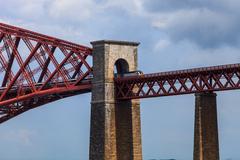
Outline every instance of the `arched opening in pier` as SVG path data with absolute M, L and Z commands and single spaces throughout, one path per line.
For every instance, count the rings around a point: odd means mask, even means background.
M 114 76 L 117 77 L 119 76 L 122 77 L 124 73 L 130 72 L 129 71 L 129 66 L 128 62 L 124 59 L 121 58 L 119 59 L 115 62 L 114 69 Z

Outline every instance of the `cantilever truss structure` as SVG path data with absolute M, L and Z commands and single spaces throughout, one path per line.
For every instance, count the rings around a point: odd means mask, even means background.
M 226 65 L 210 67 L 191 69 L 175 71 L 158 73 L 151 74 L 147 74 L 133 77 L 117 78 L 115 79 L 116 87 L 116 95 L 119 100 L 141 98 L 146 98 L 163 96 L 180 95 L 185 94 L 189 94 L 201 92 L 208 92 L 229 90 L 240 89 L 240 64 L 233 64 L 231 65 Z
M 92 67 L 92 49 L 88 47 L 76 44 L 55 38 L 12 26 L 0 23 L 0 123 L 1 123 L 30 109 L 67 97 L 91 91 Z M 121 100 L 125 100 L 139 98 L 144 98 L 176 95 L 218 91 L 240 89 L 240 64 L 227 65 L 183 70 L 150 74 L 137 75 L 129 77 L 121 77 L 115 78 L 116 99 Z
M 90 91 L 91 87 L 90 81 L 92 69 L 91 64 L 92 57 L 91 55 L 92 51 L 91 48 L 69 42 L 20 28 L 0 23 L 0 123 L 5 121 L 21 113 L 44 104 L 66 97 Z

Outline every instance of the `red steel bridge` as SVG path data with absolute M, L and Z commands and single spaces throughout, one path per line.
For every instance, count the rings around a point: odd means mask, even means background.
M 217 91 L 240 89 L 240 64 L 234 64 L 200 68 L 173 71 L 148 74 L 128 74 L 128 76 L 121 76 L 121 74 L 114 76 L 111 69 L 104 70 L 103 68 L 115 61 L 116 69 L 130 73 L 120 64 L 125 62 L 119 57 L 124 56 L 132 62 L 131 67 L 136 67 L 136 47 L 138 43 L 111 41 L 112 50 L 110 60 L 105 55 L 109 56 L 110 52 L 102 50 L 111 50 L 109 46 L 105 46 L 110 41 L 102 41 L 92 42 L 94 48 L 91 48 L 34 32 L 24 29 L 0 23 L 0 124 L 26 111 L 63 98 L 89 92 L 92 92 L 92 99 L 90 149 L 90 160 L 117 159 L 124 160 L 132 159 L 141 160 L 141 138 L 139 101 L 135 99 L 198 93 L 196 97 L 194 149 L 194 160 L 218 160 L 219 158 L 216 104 L 216 95 L 212 92 Z M 114 53 L 117 49 L 124 50 L 124 55 Z M 106 62 L 101 62 L 104 56 Z M 98 92 L 104 92 L 103 96 Z M 133 56 L 129 56 L 130 51 Z M 118 46 L 114 45 L 118 42 Z M 119 48 L 122 44 L 123 48 Z
M 4 122 L 26 111 L 57 100 L 67 97 L 88 92 L 91 92 L 92 66 L 92 49 L 88 47 L 48 36 L 6 24 L 0 23 L 0 116 L 0 123 Z M 156 73 L 136 76 L 115 78 L 116 90 L 117 99 L 122 100 L 176 95 L 197 93 L 201 92 L 222 91 L 227 90 L 240 89 L 240 64 L 231 64 L 218 66 L 190 69 Z

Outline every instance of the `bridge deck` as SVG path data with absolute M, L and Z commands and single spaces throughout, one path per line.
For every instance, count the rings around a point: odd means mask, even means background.
M 128 99 L 146 98 L 153 97 L 166 96 L 186 94 L 190 94 L 194 93 L 203 92 L 222 91 L 227 90 L 240 89 L 240 64 L 231 64 L 227 65 L 224 65 L 208 67 L 190 69 L 174 71 L 149 74 L 146 74 L 137 76 L 117 78 L 115 79 L 117 99 L 121 100 Z

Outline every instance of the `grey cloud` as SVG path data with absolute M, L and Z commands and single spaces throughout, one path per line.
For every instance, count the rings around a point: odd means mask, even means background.
M 205 8 L 210 8 L 214 9 L 221 8 L 222 4 L 221 1 L 223 0 L 214 0 L 208 1 L 210 0 L 150 0 L 152 1 L 147 0 L 143 0 L 143 4 L 145 7 L 145 9 L 151 12 L 168 12 L 180 10 L 187 9 Z
M 239 19 L 240 17 L 240 13 L 237 6 L 240 6 L 240 3 L 234 0 L 214 0 L 210 1 L 204 0 L 164 0 L 155 0 L 151 1 L 144 1 L 145 10 L 152 15 L 158 18 L 154 18 L 155 24 L 160 22 L 164 23 L 164 27 L 161 25 L 154 25 L 164 32 L 168 34 L 173 41 L 178 41 L 187 40 L 195 43 L 200 46 L 204 48 L 217 48 L 223 45 L 235 46 L 239 45 L 240 35 L 239 29 L 240 25 Z
M 172 39 L 176 41 L 187 40 L 194 42 L 202 47 L 207 48 L 214 48 L 219 47 L 223 45 L 238 45 L 240 33 L 238 30 L 240 23 L 238 22 L 236 17 L 228 16 L 218 13 L 213 13 L 206 11 L 191 11 L 194 13 L 189 13 L 190 15 L 178 15 L 171 21 L 166 29 Z

